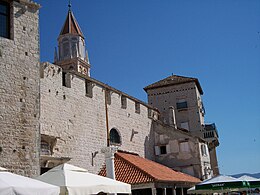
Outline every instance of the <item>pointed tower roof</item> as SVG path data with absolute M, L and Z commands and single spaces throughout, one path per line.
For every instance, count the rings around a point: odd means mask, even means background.
M 71 10 L 69 9 L 66 19 L 65 23 L 64 24 L 60 33 L 60 37 L 62 35 L 69 34 L 80 35 L 81 37 L 85 37 L 84 36 L 78 24 L 78 23 L 75 18 Z
M 197 86 L 200 93 L 201 94 L 203 94 L 203 91 L 199 82 L 197 78 L 187 77 L 175 75 L 173 75 L 164 79 L 147 86 L 143 89 L 146 91 L 150 89 L 158 88 L 172 85 L 176 85 L 185 83 L 194 82 L 195 82 Z

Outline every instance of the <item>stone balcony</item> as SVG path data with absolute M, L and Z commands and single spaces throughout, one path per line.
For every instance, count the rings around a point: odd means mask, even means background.
M 205 124 L 203 134 L 203 138 L 207 141 L 208 141 L 211 147 L 217 147 L 219 145 L 218 136 L 219 138 L 218 133 L 215 123 L 211 123 L 213 124 Z

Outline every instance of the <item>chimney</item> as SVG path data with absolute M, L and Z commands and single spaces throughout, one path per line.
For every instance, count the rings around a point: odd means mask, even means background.
M 107 177 L 115 180 L 115 176 L 114 161 L 114 155 L 117 151 L 117 147 L 113 146 L 107 146 L 109 147 L 105 147 L 101 149 L 101 152 L 104 153 L 105 157 L 106 169 L 106 173 Z
M 169 125 L 175 127 L 173 128 L 177 128 L 176 120 L 174 107 L 172 106 L 170 106 L 169 109 Z

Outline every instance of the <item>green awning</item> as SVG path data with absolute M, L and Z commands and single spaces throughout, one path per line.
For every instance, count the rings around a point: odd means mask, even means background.
M 250 186 L 249 182 L 243 181 L 228 181 L 226 182 L 211 183 L 207 184 L 199 184 L 195 186 L 195 190 L 217 190 L 234 189 L 245 188 L 249 188 Z

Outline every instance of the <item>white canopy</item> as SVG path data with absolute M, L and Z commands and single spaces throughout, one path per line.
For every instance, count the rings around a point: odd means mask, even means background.
M 84 169 L 66 163 L 55 167 L 37 178 L 39 180 L 61 187 L 61 194 L 65 194 L 67 191 L 69 195 L 76 195 L 98 194 L 99 192 L 110 193 L 122 193 L 131 194 L 131 186 L 128 184 L 114 180 L 101 176 L 89 173 Z
M 214 183 L 229 182 L 235 181 L 237 179 L 235 178 L 230 176 L 222 175 L 218 175 L 218 176 L 205 180 L 202 182 L 196 185 L 199 185 L 210 184 Z
M 60 191 L 60 189 L 56 186 L 51 185 L 37 180 L 22 176 L 18 175 L 8 172 L 4 171 L 0 171 L 0 194 L 3 195 L 13 195 L 17 194 L 22 195 L 59 195 Z
M 238 178 L 236 179 L 240 181 L 242 180 L 243 181 L 254 181 L 259 180 L 257 178 L 246 175 L 244 175 Z

